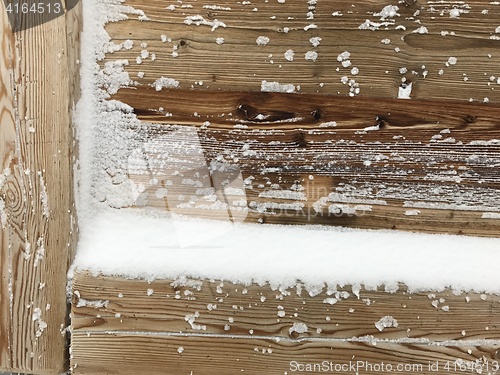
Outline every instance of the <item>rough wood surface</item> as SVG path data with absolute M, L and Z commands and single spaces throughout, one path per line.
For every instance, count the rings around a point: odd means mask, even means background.
M 207 374 L 242 369 L 247 373 L 262 374 L 262 368 L 269 368 L 268 374 L 290 372 L 290 360 L 312 363 L 324 361 L 347 362 L 352 359 L 381 363 L 426 363 L 431 360 L 454 363 L 458 358 L 469 361 L 487 360 L 491 366 L 500 343 L 497 339 L 500 325 L 498 296 L 454 293 L 450 290 L 428 293 L 411 293 L 402 285 L 397 288 L 387 287 L 391 292 L 349 285 L 329 291 L 322 287 L 310 293 L 305 289 L 283 289 L 252 285 L 247 286 L 209 280 L 167 280 L 145 281 L 92 275 L 83 271 L 76 274 L 73 283 L 72 324 L 72 369 L 77 374 L 132 373 L 137 370 L 131 364 L 142 355 L 141 364 L 147 363 L 148 373 L 172 373 L 182 370 Z M 307 332 L 295 332 L 296 324 L 306 324 Z M 397 320 L 385 326 L 381 319 L 388 316 Z M 437 373 L 446 373 L 443 367 Z M 239 358 L 235 364 L 229 362 Z
M 116 374 L 131 375 L 144 372 L 145 367 L 148 374 L 156 374 L 169 375 L 197 373 L 209 375 L 216 374 L 231 375 L 238 373 L 257 375 L 279 375 L 297 373 L 300 365 L 305 373 L 306 366 L 318 366 L 326 361 L 326 370 L 322 373 L 357 373 L 346 367 L 335 370 L 335 365 L 349 366 L 351 362 L 357 365 L 359 360 L 359 373 L 368 374 L 390 373 L 395 374 L 448 374 L 473 373 L 477 369 L 485 372 L 488 365 L 490 375 L 498 374 L 498 361 L 494 356 L 496 348 L 488 346 L 437 346 L 422 344 L 411 344 L 387 342 L 353 342 L 338 340 L 312 341 L 308 340 L 300 341 L 283 340 L 278 342 L 272 338 L 250 338 L 240 339 L 229 336 L 215 338 L 207 336 L 195 337 L 171 336 L 123 333 L 94 333 L 89 336 L 82 332 L 76 332 L 73 337 L 74 358 L 73 356 L 73 374 Z M 334 370 L 329 370 L 331 361 Z
M 101 63 L 103 77 L 111 77 L 107 88 L 112 98 L 127 103 L 145 126 L 130 137 L 142 145 L 156 150 L 146 155 L 146 164 L 160 164 L 172 148 L 165 138 L 180 125 L 195 128 L 206 161 L 227 163 L 239 171 L 245 183 L 236 195 L 226 194 L 222 211 L 209 205 L 203 190 L 174 179 L 180 165 L 143 169 L 145 159 L 134 165 L 133 158 L 102 165 L 103 180 L 111 180 L 109 191 L 95 194 L 100 201 L 109 200 L 112 207 L 121 207 L 119 197 L 127 188 L 119 181 L 131 179 L 139 189 L 147 189 L 133 205 L 173 210 L 171 196 L 185 197 L 188 192 L 199 201 L 195 204 L 178 203 L 176 212 L 210 218 L 225 218 L 231 209 L 246 210 L 246 220 L 270 223 L 346 225 L 364 228 L 383 228 L 500 237 L 499 150 L 499 56 L 496 52 L 500 37 L 495 26 L 500 20 L 497 3 L 481 0 L 465 3 L 447 1 L 387 2 L 376 0 L 354 4 L 347 1 L 296 1 L 252 3 L 223 0 L 208 5 L 193 1 L 166 6 L 158 1 L 128 0 L 125 4 L 145 12 L 138 17 L 137 12 L 105 26 L 113 43 L 105 46 L 106 54 Z M 113 75 L 130 76 L 130 90 L 114 90 Z M 182 173 L 182 179 L 206 186 L 209 182 L 194 178 L 198 170 Z M 410 101 L 397 100 L 401 88 L 411 83 Z M 294 91 L 290 94 L 260 91 Z M 124 173 L 121 166 L 128 163 L 129 170 Z M 167 186 L 170 197 L 161 196 Z
M 183 286 L 170 280 L 159 280 L 149 283 L 143 280 L 132 280 L 108 276 L 93 276 L 87 272 L 77 273 L 73 286 L 73 313 L 72 324 L 74 329 L 88 332 L 119 331 L 172 332 L 215 334 L 250 335 L 250 330 L 257 336 L 289 337 L 289 328 L 296 322 L 306 323 L 310 330 L 299 337 L 345 339 L 369 335 L 381 339 L 423 338 L 435 341 L 446 341 L 495 340 L 500 332 L 499 296 L 457 293 L 448 290 L 441 292 L 411 293 L 403 286 L 393 293 L 356 286 L 339 287 L 329 293 L 326 287 L 317 289 L 311 296 L 306 287 L 274 290 L 269 286 L 249 285 L 245 286 L 224 282 L 197 281 L 189 286 Z M 398 322 L 399 326 L 379 331 L 375 325 L 385 315 L 392 315 Z M 191 324 L 184 318 L 196 312 L 200 314 Z
M 10 308 L 10 291 L 9 287 L 10 275 L 10 255 L 8 229 L 6 226 L 5 202 L 4 187 L 6 183 L 5 169 L 10 168 L 12 161 L 10 157 L 14 152 L 13 148 L 15 143 L 14 93 L 13 88 L 12 56 L 14 45 L 14 39 L 8 22 L 7 15 L 1 3 L 0 6 L 0 46 L 1 50 L 0 61 L 0 121 L 1 125 L 0 138 L 1 154 L 0 165 L 0 191 L 2 194 L 0 197 L 0 249 L 2 249 L 0 261 L 0 273 L 1 277 L 0 282 L 0 368 L 5 369 L 11 367 L 10 346 L 10 330 L 12 326 Z
M 420 0 L 409 5 L 405 2 L 378 0 L 355 2 L 345 0 L 335 1 L 288 1 L 281 3 L 276 1 L 243 3 L 235 0 L 221 0 L 209 4 L 193 1 L 176 4 L 166 8 L 162 1 L 127 0 L 126 4 L 142 10 L 151 21 L 138 21 L 134 15 L 129 20 L 108 24 L 107 30 L 117 45 L 128 39 L 134 41 L 134 46 L 108 55 L 107 60 L 126 59 L 129 63 L 126 69 L 134 80 L 143 85 L 150 84 L 162 76 L 177 79 L 182 88 L 260 91 L 262 80 L 273 81 L 300 86 L 300 92 L 348 95 L 352 87 L 341 82 L 342 76 L 354 80 L 360 89 L 359 95 L 373 97 L 396 98 L 403 78 L 413 83 L 411 98 L 426 99 L 450 99 L 500 102 L 498 65 L 500 56 L 497 52 L 500 41 L 496 29 L 500 21 L 497 3 L 486 0 L 477 0 L 465 2 Z M 351 66 L 344 67 L 337 57 L 345 51 L 349 51 Z M 289 49 L 294 52 L 293 61 L 286 60 L 285 54 Z M 315 61 L 305 58 L 308 52 L 318 53 Z M 368 19 L 375 30 L 360 28 Z M 268 42 L 256 43 L 259 36 L 270 38 Z M 315 37 L 322 38 L 317 46 L 309 40 Z M 141 51 L 147 51 L 149 55 L 141 57 Z M 350 72 L 354 66 L 359 73 Z M 392 13 L 385 6 L 393 6 Z M 140 71 L 145 75 L 138 77 Z
M 67 24 L 65 17 L 58 17 L 34 27 L 12 33 L 6 17 L 5 2 L 0 3 L 2 51 L 0 98 L 1 108 L 0 152 L 1 170 L 0 210 L 2 222 L 0 267 L 2 286 L 0 297 L 1 313 L 0 366 L 2 370 L 42 374 L 58 374 L 65 371 L 67 364 L 67 346 L 66 327 L 68 323 L 66 295 L 66 273 L 74 251 L 76 228 L 73 191 L 73 134 L 70 114 L 78 84 L 73 77 L 79 75 L 74 61 L 68 62 L 68 58 L 75 59 L 78 54 L 80 22 L 80 6 L 75 7 L 67 17 L 73 20 Z M 30 26 L 32 16 L 18 14 L 15 22 Z
M 191 143 L 199 141 L 207 164 L 220 160 L 240 171 L 244 180 L 236 194 L 227 198 L 238 206 L 243 198 L 248 205 L 247 220 L 271 223 L 309 223 L 344 225 L 368 228 L 385 228 L 500 237 L 500 223 L 497 212 L 500 206 L 500 180 L 497 167 L 500 163 L 500 141 L 494 140 L 500 133 L 498 119 L 500 111 L 495 105 L 453 102 L 339 97 L 328 95 L 179 90 L 157 91 L 153 88 L 139 87 L 119 91 L 114 98 L 132 106 L 134 113 L 149 126 L 143 131 L 144 145 L 144 155 L 136 165 L 130 161 L 129 174 L 134 183 L 145 187 L 146 206 L 165 210 L 174 207 L 178 212 L 211 218 L 216 216 L 215 210 L 206 210 L 205 190 L 184 182 L 194 180 L 208 186 L 209 182 L 195 176 L 199 170 L 186 168 L 178 178 L 180 165 L 174 162 L 155 167 L 154 160 L 164 160 L 175 153 L 169 134 L 179 128 L 170 124 L 196 128 L 196 136 Z M 191 194 L 200 198 L 196 204 L 180 209 L 155 192 L 161 187 L 167 187 L 171 196 Z M 150 165 L 149 169 L 140 168 L 145 163 Z

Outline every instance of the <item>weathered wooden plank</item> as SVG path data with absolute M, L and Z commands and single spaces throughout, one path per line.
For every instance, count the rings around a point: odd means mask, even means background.
M 93 276 L 86 272 L 77 272 L 73 281 L 72 326 L 74 332 L 100 333 L 105 331 L 130 332 L 201 334 L 278 337 L 285 339 L 296 336 L 296 332 L 290 331 L 295 323 L 305 323 L 309 331 L 300 334 L 300 338 L 323 339 L 345 339 L 368 336 L 379 339 L 403 340 L 408 339 L 420 339 L 434 342 L 496 340 L 500 331 L 499 296 L 472 293 L 462 294 L 446 290 L 441 292 L 411 293 L 403 286 L 393 293 L 356 286 L 339 287 L 329 291 L 327 287 L 320 287 L 310 294 L 304 287 L 281 289 L 255 285 L 244 286 L 226 282 L 195 280 L 187 285 L 169 280 L 144 281 L 107 276 Z M 379 320 L 389 315 L 397 321 L 396 327 L 383 328 Z
M 11 318 L 10 305 L 10 259 L 9 232 L 5 208 L 6 192 L 6 185 L 10 183 L 10 173 L 13 162 L 10 156 L 14 154 L 15 142 L 14 94 L 13 87 L 12 56 L 14 45 L 14 40 L 2 2 L 0 8 L 0 46 L 1 50 L 0 61 L 0 121 L 1 125 L 0 138 L 0 232 L 0 246 L 1 252 L 0 267 L 0 368 L 11 368 L 10 341 Z
M 175 162 L 163 163 L 168 155 L 183 158 L 184 148 L 176 153 L 171 134 L 181 126 L 196 128 L 195 139 L 185 141 L 194 148 L 199 141 L 207 164 L 218 161 L 239 169 L 245 182 L 235 194 L 227 193 L 228 201 L 240 206 L 243 198 L 248 211 L 247 220 L 271 223 L 309 223 L 345 225 L 367 228 L 388 228 L 492 236 L 500 236 L 499 219 L 485 212 L 496 212 L 500 206 L 498 165 L 500 161 L 498 110 L 494 105 L 452 102 L 362 98 L 348 98 L 320 95 L 179 90 L 157 91 L 152 88 L 141 87 L 119 91 L 115 98 L 128 104 L 142 121 L 150 124 L 142 136 L 144 145 L 140 162 L 130 159 L 129 176 L 136 184 L 144 187 L 141 205 L 169 211 L 172 201 L 156 194 L 159 188 L 168 189 L 169 198 L 188 194 L 199 197 L 199 201 L 189 207 L 176 208 L 177 212 L 210 218 L 217 215 L 216 210 L 206 210 L 205 192 L 197 186 L 211 186 L 207 178 L 197 176 L 199 170 Z M 198 185 L 189 185 L 188 181 L 199 181 Z
M 449 2 L 421 1 L 410 6 L 378 0 L 356 4 L 346 1 L 322 1 L 312 5 L 295 1 L 243 5 L 233 0 L 217 1 L 214 6 L 195 2 L 174 5 L 169 10 L 159 1 L 128 0 L 127 4 L 143 10 L 151 21 L 130 20 L 109 24 L 106 28 L 117 45 L 129 39 L 135 44 L 107 56 L 107 60 L 126 59 L 130 63 L 125 69 L 139 84 L 150 84 L 164 75 L 179 81 L 182 88 L 260 91 L 262 80 L 298 85 L 301 93 L 356 94 L 357 86 L 361 96 L 392 98 L 397 97 L 402 79 L 413 84 L 411 97 L 422 99 L 448 99 L 498 102 L 498 55 L 496 51 L 499 43 L 494 26 L 500 22 L 497 6 L 488 1 L 473 1 L 466 4 Z M 348 51 L 350 64 L 337 60 L 344 51 Z M 359 29 L 369 19 L 377 30 Z M 269 42 L 265 45 L 255 42 L 259 36 L 269 37 Z M 317 54 L 317 60 L 304 58 L 308 52 Z M 392 4 L 394 13 L 381 11 Z M 315 37 L 321 38 L 319 45 L 309 40 Z M 294 52 L 293 62 L 290 54 L 284 55 L 289 49 Z M 415 32 L 424 26 L 423 33 Z M 456 13 L 460 16 L 456 18 L 449 16 Z M 376 28 L 373 23 L 383 24 Z
M 208 120 L 212 129 L 234 129 L 235 125 L 247 125 L 249 130 L 296 130 L 296 129 L 347 132 L 360 131 L 367 127 L 379 125 L 384 132 L 373 133 L 367 132 L 358 137 L 370 141 L 394 137 L 403 131 L 418 141 L 428 141 L 426 131 L 436 132 L 445 129 L 455 130 L 468 137 L 459 139 L 466 141 L 478 140 L 480 135 L 492 137 L 499 134 L 500 128 L 498 117 L 500 109 L 495 105 L 439 100 L 414 100 L 378 99 L 362 97 L 350 98 L 315 94 L 299 95 L 270 92 L 216 91 L 208 90 L 201 91 L 174 89 L 157 91 L 154 87 L 141 86 L 119 90 L 113 98 L 131 106 L 139 119 L 148 122 L 170 124 L 202 125 Z M 324 124 L 335 121 L 335 124 Z
M 273 290 L 268 286 L 248 286 L 204 280 L 185 283 L 164 280 L 146 281 L 91 275 L 85 272 L 75 274 L 74 283 L 72 353 L 72 366 L 74 373 L 84 374 L 113 373 L 127 374 L 139 371 L 135 364 L 148 367 L 148 374 L 181 372 L 234 373 L 235 369 L 260 375 L 265 367 L 268 374 L 291 371 L 296 362 L 307 363 L 363 361 L 372 363 L 419 364 L 440 363 L 434 373 L 460 373 L 453 368 L 463 360 L 495 367 L 493 373 L 498 370 L 496 361 L 498 329 L 498 296 L 471 294 L 457 295 L 449 291 L 430 294 L 422 293 L 371 291 L 349 287 L 341 288 L 329 295 L 323 291 L 311 297 L 304 289 L 299 296 L 296 290 Z M 383 317 L 389 315 L 398 320 L 397 327 L 386 327 L 379 331 L 375 325 Z M 307 331 L 298 333 L 291 329 L 297 322 L 307 326 Z M 339 299 L 332 305 L 323 302 L 326 297 Z M 408 372 L 418 373 L 417 366 Z M 353 293 L 359 293 L 359 300 Z M 445 368 L 447 361 L 451 368 Z
M 352 342 L 339 340 L 309 341 L 275 340 L 271 338 L 251 338 L 239 339 L 227 335 L 220 337 L 211 337 L 204 335 L 197 337 L 150 335 L 143 333 L 91 333 L 89 337 L 85 332 L 75 332 L 72 336 L 73 357 L 72 366 L 74 374 L 135 374 L 147 368 L 148 374 L 177 374 L 181 373 L 224 374 L 242 373 L 259 375 L 263 373 L 277 375 L 294 373 L 300 370 L 313 372 L 313 365 L 319 366 L 325 361 L 324 373 L 356 373 L 371 374 L 386 372 L 397 374 L 407 373 L 440 374 L 461 374 L 460 363 L 464 371 L 487 370 L 492 374 L 498 373 L 498 361 L 494 356 L 498 346 L 441 346 L 387 342 Z M 352 365 L 360 367 L 349 370 Z
M 77 58 L 80 9 L 79 5 L 66 16 L 74 20 L 68 25 L 65 16 L 55 18 L 50 14 L 14 14 L 14 27 L 19 30 L 13 35 L 2 31 L 2 39 L 7 38 L 8 53 L 2 55 L 2 82 L 3 98 L 10 94 L 12 103 L 10 108 L 2 104 L 1 153 L 3 172 L 9 176 L 1 191 L 3 232 L 1 241 L 2 285 L 2 314 L 8 305 L 9 311 L 1 316 L 2 324 L 9 332 L 9 340 L 2 339 L 2 350 L 8 346 L 7 358 L 3 351 L 1 370 L 45 374 L 58 374 L 65 371 L 67 364 L 67 340 L 65 328 L 68 324 L 66 293 L 66 273 L 74 253 L 76 222 L 73 192 L 73 137 L 70 114 L 77 83 L 73 77 L 78 74 L 75 60 L 68 64 L 68 48 L 74 49 L 69 53 L 72 59 Z M 4 1 L 0 7 L 2 17 L 1 30 L 11 30 L 5 16 Z

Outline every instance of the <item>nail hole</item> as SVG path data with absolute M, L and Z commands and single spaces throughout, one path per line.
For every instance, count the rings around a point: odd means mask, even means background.
M 187 45 L 187 42 L 185 40 L 181 40 L 180 42 L 180 46 L 183 47 Z

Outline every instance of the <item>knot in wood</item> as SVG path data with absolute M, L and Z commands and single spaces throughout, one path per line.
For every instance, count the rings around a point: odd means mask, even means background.
M 465 121 L 470 124 L 471 123 L 475 123 L 477 121 L 477 117 L 472 115 L 466 115 L 465 117 Z
M 294 135 L 294 143 L 300 148 L 306 148 L 308 145 L 304 132 L 299 130 L 300 131 L 296 131 Z

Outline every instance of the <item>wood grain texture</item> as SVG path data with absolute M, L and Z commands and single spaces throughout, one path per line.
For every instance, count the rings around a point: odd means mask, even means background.
M 500 56 L 497 52 L 499 41 L 495 28 L 500 22 L 498 7 L 493 1 L 477 0 L 461 3 L 446 0 L 441 2 L 422 0 L 407 7 L 404 2 L 376 0 L 356 3 L 346 0 L 334 1 L 320 1 L 309 6 L 307 1 L 255 2 L 244 4 L 235 0 L 222 0 L 209 4 L 193 1 L 175 4 L 168 8 L 160 1 L 129 0 L 125 3 L 143 11 L 151 21 L 139 21 L 135 19 L 109 24 L 107 30 L 115 43 L 120 44 L 129 39 L 135 42 L 133 46 L 107 55 L 107 60 L 126 59 L 130 63 L 126 68 L 133 80 L 145 86 L 164 76 L 179 80 L 181 88 L 259 91 L 263 80 L 297 85 L 298 92 L 349 95 L 352 87 L 341 82 L 343 76 L 353 80 L 359 85 L 359 96 L 396 98 L 402 79 L 413 83 L 411 97 L 415 99 L 449 99 L 499 102 L 498 67 Z M 344 67 L 338 60 L 338 55 L 348 50 L 351 65 Z M 383 16 L 382 10 L 389 5 L 399 7 L 394 16 Z M 359 28 L 368 20 L 379 25 L 375 30 Z M 269 38 L 269 43 L 259 45 L 256 41 L 260 35 Z M 317 53 L 317 60 L 305 59 L 308 52 Z M 290 50 L 294 52 L 293 60 L 285 58 L 285 53 Z M 315 37 L 321 38 L 319 45 L 309 40 Z M 450 17 L 452 9 L 460 15 L 456 18 Z M 456 64 L 447 63 L 451 57 L 456 58 Z M 141 57 L 142 51 L 147 51 L 149 55 Z M 354 66 L 359 73 L 350 72 Z M 427 33 L 415 32 L 421 29 Z
M 73 137 L 70 112 L 77 84 L 73 77 L 77 74 L 75 61 L 68 62 L 69 58 L 75 59 L 78 53 L 79 22 L 66 23 L 66 17 L 60 17 L 8 36 L 10 43 L 2 44 L 2 48 L 10 48 L 9 53 L 2 56 L 2 82 L 10 76 L 1 97 L 2 103 L 11 96 L 11 108 L 2 105 L 2 127 L 0 131 L 2 167 L 8 169 L 8 178 L 1 190 L 0 196 L 5 203 L 2 220 L 3 228 L 1 243 L 2 285 L 2 314 L 7 304 L 9 310 L 1 317 L 2 325 L 7 324 L 9 338 L 5 341 L 2 335 L 2 349 L 8 346 L 8 356 L 2 355 L 1 370 L 42 374 L 59 374 L 67 368 L 67 340 L 65 328 L 68 324 L 66 293 L 66 273 L 74 252 L 76 220 L 73 191 Z M 4 17 L 5 11 L 3 1 L 0 6 L 2 37 L 11 29 Z M 31 26 L 33 16 L 17 14 L 15 22 Z M 75 7 L 67 18 L 79 19 L 79 7 Z M 72 50 L 68 57 L 68 47 Z
M 225 282 L 202 280 L 187 280 L 183 282 L 168 280 L 145 281 L 92 275 L 80 271 L 74 278 L 72 312 L 72 369 L 77 374 L 134 373 L 137 361 L 148 368 L 148 373 L 176 373 L 180 371 L 210 373 L 234 373 L 235 368 L 251 374 L 280 373 L 289 370 L 290 361 L 314 363 L 330 360 L 334 362 L 347 362 L 352 359 L 380 363 L 426 363 L 430 361 L 453 362 L 459 358 L 470 361 L 487 360 L 492 364 L 500 343 L 497 339 L 500 326 L 498 296 L 454 293 L 449 290 L 436 293 L 410 293 L 403 285 L 395 292 L 347 286 L 328 292 L 325 288 L 310 295 L 305 289 L 274 289 L 267 285 L 238 285 Z M 397 326 L 378 329 L 375 325 L 386 315 L 397 320 Z M 298 323 L 306 324 L 307 332 L 296 332 L 291 328 Z M 437 373 L 446 373 L 443 367 Z
M 10 281 L 10 270 L 11 252 L 9 240 L 9 231 L 7 227 L 5 207 L 7 185 L 11 183 L 11 180 L 5 171 L 10 171 L 12 166 L 16 139 L 14 107 L 13 75 L 12 68 L 12 57 L 14 46 L 14 38 L 2 3 L 0 7 L 0 46 L 1 50 L 0 59 L 0 122 L 1 126 L 0 135 L 0 245 L 1 252 L 0 265 L 0 369 L 11 368 L 10 344 L 11 344 L 10 330 L 12 326 L 11 318 Z
M 177 154 L 170 134 L 184 127 L 196 128 L 196 138 L 186 143 L 193 147 L 200 143 L 206 163 L 222 162 L 240 171 L 244 181 L 236 194 L 227 193 L 230 209 L 240 207 L 242 199 L 246 202 L 247 221 L 270 223 L 323 224 L 488 236 L 500 236 L 500 222 L 495 214 L 500 206 L 500 180 L 497 167 L 500 163 L 499 122 L 500 111 L 495 105 L 452 102 L 362 98 L 348 98 L 328 95 L 180 90 L 157 91 L 153 88 L 139 87 L 119 90 L 114 98 L 131 106 L 134 113 L 144 122 L 142 158 L 135 164 L 130 162 L 129 175 L 133 182 L 146 188 L 143 197 L 148 202 L 139 205 L 165 210 L 175 209 L 185 214 L 213 218 L 225 211 L 207 210 L 206 192 L 198 186 L 211 186 L 206 178 L 196 177 L 199 171 L 174 162 L 161 163 L 174 155 L 181 160 L 186 157 L 182 148 Z M 182 208 L 156 193 L 159 188 L 168 188 L 169 197 L 189 194 L 200 199 L 189 207 L 181 201 Z M 198 181 L 199 185 L 189 185 L 186 181 Z
M 156 280 L 151 282 L 107 276 L 93 276 L 86 272 L 78 272 L 73 283 L 73 329 L 88 332 L 118 331 L 171 332 L 219 334 L 267 336 L 286 338 L 290 337 L 289 330 L 295 322 L 305 323 L 310 329 L 299 337 L 346 339 L 368 335 L 378 339 L 426 339 L 437 342 L 483 340 L 496 340 L 500 331 L 499 296 L 470 293 L 454 293 L 450 290 L 439 292 L 411 293 L 403 284 L 396 292 L 390 293 L 382 289 L 376 290 L 358 286 L 337 287 L 329 292 L 326 286 L 310 294 L 303 285 L 296 288 L 282 289 L 252 284 L 248 286 L 219 281 L 197 280 L 189 286 L 183 286 L 171 280 Z M 400 325 L 380 331 L 375 325 L 381 318 L 388 315 L 393 316 Z M 184 318 L 197 312 L 199 316 L 190 323 Z
M 349 365 L 349 361 L 359 362 L 359 373 L 368 374 L 381 373 L 382 362 L 396 374 L 410 373 L 437 374 L 459 374 L 458 364 L 462 359 L 465 372 L 476 368 L 486 370 L 486 362 L 490 368 L 498 369 L 498 363 L 494 356 L 496 347 L 448 346 L 437 346 L 421 344 L 352 342 L 346 341 L 294 341 L 284 340 L 277 342 L 272 338 L 237 339 L 230 336 L 215 338 L 205 336 L 197 337 L 183 337 L 141 334 L 117 333 L 94 333 L 89 336 L 85 333 L 77 332 L 72 336 L 74 352 L 73 361 L 73 374 L 119 374 L 130 375 L 147 370 L 147 374 L 163 374 L 168 375 L 197 373 L 209 375 L 218 374 L 228 375 L 238 373 L 257 375 L 267 374 L 274 375 L 297 372 L 299 365 L 319 366 L 326 360 L 326 369 L 330 369 L 330 361 L 335 370 L 335 365 Z M 357 373 L 345 368 L 323 373 Z M 435 367 L 437 362 L 438 366 L 437 371 L 429 370 L 429 363 Z M 492 375 L 499 371 L 490 371 Z

